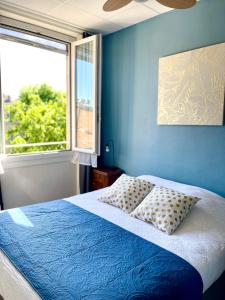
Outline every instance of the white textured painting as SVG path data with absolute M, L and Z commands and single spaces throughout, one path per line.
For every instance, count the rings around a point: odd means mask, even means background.
M 159 61 L 159 78 L 158 101 L 158 125 L 223 125 L 224 107 L 225 81 L 225 43 L 215 45 L 161 58 Z

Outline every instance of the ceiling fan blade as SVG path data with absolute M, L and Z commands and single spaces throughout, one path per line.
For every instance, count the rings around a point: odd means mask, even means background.
M 103 7 L 103 10 L 107 12 L 113 11 L 121 8 L 125 6 L 134 0 L 110 0 L 106 1 L 106 2 Z
M 190 8 L 195 5 L 197 1 L 195 0 L 158 0 L 156 1 L 163 5 L 171 8 L 179 9 L 183 9 Z

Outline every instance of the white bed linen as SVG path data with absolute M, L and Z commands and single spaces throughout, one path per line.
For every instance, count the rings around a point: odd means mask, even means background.
M 204 291 L 210 287 L 212 283 L 218 279 L 225 269 L 225 199 L 215 194 L 200 188 L 186 185 L 151 176 L 140 176 L 158 185 L 169 187 L 184 193 L 202 198 L 193 209 L 173 235 L 168 235 L 158 230 L 152 225 L 131 217 L 118 208 L 109 205 L 102 202 L 97 201 L 97 197 L 103 193 L 105 189 L 89 193 L 68 198 L 66 200 L 108 220 L 136 234 L 141 237 L 158 245 L 170 251 L 183 258 L 198 270 L 203 280 L 204 287 Z M 29 284 L 10 262 L 6 256 L 0 251 L 0 292 L 5 298 L 5 300 L 36 300 L 41 299 Z

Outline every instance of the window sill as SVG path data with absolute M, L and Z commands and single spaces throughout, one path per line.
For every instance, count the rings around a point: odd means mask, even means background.
M 46 152 L 35 154 L 31 154 L 7 156 L 7 157 L 2 159 L 2 164 L 4 169 L 18 168 L 23 167 L 27 167 L 36 165 L 51 164 L 63 162 L 67 162 L 71 161 L 73 156 L 73 152 L 68 150 L 69 151 L 51 152 Z

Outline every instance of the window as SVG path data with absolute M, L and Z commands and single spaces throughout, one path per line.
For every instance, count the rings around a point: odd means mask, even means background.
M 51 151 L 74 150 L 81 152 L 99 154 L 99 100 L 100 36 L 92 36 L 78 42 L 68 43 L 10 28 L 0 27 L 0 51 L 1 67 L 0 71 L 1 85 L 1 128 L 2 135 L 1 152 L 9 155 L 13 155 Z
M 98 154 L 99 150 L 99 129 L 98 127 L 99 97 L 98 91 L 100 90 L 99 85 L 100 79 L 98 70 L 100 67 L 100 59 L 98 46 L 99 44 L 99 36 L 92 36 L 85 39 L 85 43 L 83 40 L 73 43 L 72 44 L 72 66 L 73 96 L 73 103 L 75 115 L 74 134 L 74 148 L 84 152 L 94 153 Z
M 68 45 L 27 34 L 3 28 L 0 28 L 0 35 L 1 63 L 1 84 L 3 108 L 3 127 L 4 149 L 6 154 L 15 154 L 56 150 L 66 150 L 70 148 L 68 121 L 69 117 L 67 108 L 68 104 L 67 77 Z

